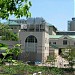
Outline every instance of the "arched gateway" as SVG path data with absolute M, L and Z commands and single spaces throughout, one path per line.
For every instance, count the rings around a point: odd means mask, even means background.
M 25 48 L 26 60 L 31 61 L 36 61 L 37 53 L 37 38 L 35 36 L 31 35 L 29 36 L 25 39 Z

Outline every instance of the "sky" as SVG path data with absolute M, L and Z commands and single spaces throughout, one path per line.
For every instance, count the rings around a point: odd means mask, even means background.
M 53 25 L 60 31 L 67 31 L 67 21 L 71 20 L 73 16 L 74 17 L 75 17 L 74 12 L 75 12 L 74 7 L 75 3 L 74 5 L 75 0 L 30 0 L 32 3 L 32 8 L 31 6 L 30 11 L 31 13 L 33 18 L 36 17 L 43 17 L 46 21 L 47 22 Z M 10 18 L 11 20 L 12 18 L 15 19 L 12 15 Z M 24 18 L 23 16 L 22 19 Z
M 47 22 L 53 25 L 60 31 L 67 31 L 67 21 L 72 19 L 73 16 L 74 18 L 74 0 L 31 0 L 32 4 L 32 8 L 31 6 L 30 11 L 32 13 L 32 17 L 43 17 L 46 21 Z

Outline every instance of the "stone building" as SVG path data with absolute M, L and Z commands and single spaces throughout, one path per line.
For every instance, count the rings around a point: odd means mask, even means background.
M 10 28 L 14 31 L 13 32 L 18 34 L 19 38 L 18 43 L 22 44 L 21 45 L 22 53 L 19 57 L 19 59 L 23 60 L 24 61 L 34 61 L 45 62 L 47 60 L 47 56 L 49 56 L 51 54 L 55 53 L 56 55 L 60 55 L 61 53 L 61 49 L 62 49 L 68 46 L 69 45 L 75 46 L 75 32 L 71 31 L 73 32 L 69 31 L 70 32 L 66 31 L 62 32 L 64 31 L 57 31 L 57 28 L 55 26 L 48 23 L 42 18 L 38 18 L 40 17 L 36 18 L 29 18 L 26 20 L 10 20 L 5 24 L 9 24 Z

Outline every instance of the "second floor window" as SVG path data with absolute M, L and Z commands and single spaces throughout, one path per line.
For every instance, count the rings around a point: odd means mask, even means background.
M 53 42 L 53 44 L 56 44 L 56 42 Z
M 74 44 L 75 46 L 75 41 Z
M 49 42 L 49 45 L 51 45 L 51 42 Z
M 67 45 L 67 40 L 63 40 L 63 45 Z

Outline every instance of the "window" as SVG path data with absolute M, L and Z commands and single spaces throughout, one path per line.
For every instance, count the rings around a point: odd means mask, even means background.
M 40 25 L 40 31 L 44 31 L 45 30 L 44 26 L 45 27 L 44 25 Z
M 36 31 L 39 31 L 39 25 L 36 25 Z
M 63 40 L 63 45 L 67 45 L 67 40 Z
M 28 42 L 35 43 L 33 42 L 37 43 L 37 41 L 36 37 L 35 37 L 31 35 L 32 36 L 29 36 L 27 37 L 25 42 Z
M 49 42 L 49 45 L 51 45 L 51 42 Z
M 74 44 L 75 46 L 75 41 Z
M 10 28 L 13 29 L 13 27 Z
M 34 25 L 30 25 L 29 27 L 29 31 L 34 31 L 35 27 Z
M 53 42 L 53 44 L 56 44 L 56 42 Z

